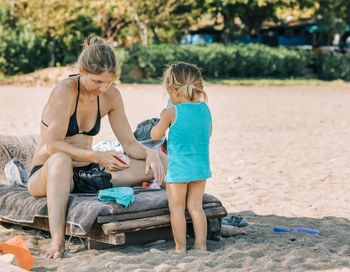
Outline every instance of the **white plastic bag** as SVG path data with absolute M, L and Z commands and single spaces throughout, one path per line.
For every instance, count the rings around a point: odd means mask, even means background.
M 4 173 L 10 185 L 19 185 L 25 187 L 27 187 L 27 183 L 29 178 L 28 174 L 23 164 L 18 158 L 14 158 L 5 165 Z

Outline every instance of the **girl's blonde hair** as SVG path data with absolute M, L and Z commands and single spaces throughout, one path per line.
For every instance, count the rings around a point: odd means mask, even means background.
M 183 62 L 176 62 L 178 63 L 171 64 L 168 68 L 163 75 L 163 82 L 164 86 L 167 91 L 174 89 L 182 95 L 187 99 L 191 101 L 196 100 L 194 99 L 203 97 L 205 102 L 207 99 L 207 95 L 203 89 L 203 81 L 201 73 L 198 67 L 195 65 Z
M 119 67 L 115 53 L 112 47 L 106 43 L 104 39 L 98 36 L 91 36 L 86 38 L 84 42 L 84 48 L 79 57 L 77 61 L 78 65 L 82 67 L 84 71 L 94 74 L 100 74 L 107 71 L 115 75 L 116 79 L 118 79 L 120 75 L 121 71 L 120 67 Z

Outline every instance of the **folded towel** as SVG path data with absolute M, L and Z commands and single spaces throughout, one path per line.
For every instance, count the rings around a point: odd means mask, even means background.
M 129 207 L 128 206 L 134 202 L 134 192 L 132 188 L 130 187 L 117 187 L 113 188 L 101 190 L 100 190 L 98 194 L 98 199 L 104 202 L 112 201 L 116 201 L 117 204 L 123 205 L 127 208 Z

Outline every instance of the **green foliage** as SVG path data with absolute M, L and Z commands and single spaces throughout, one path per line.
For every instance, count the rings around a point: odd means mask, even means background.
M 65 31 L 61 36 L 57 37 L 53 43 L 53 53 L 55 58 L 55 62 L 64 65 L 74 63 L 77 59 L 82 49 L 83 40 L 90 35 L 99 35 L 100 31 L 88 15 L 81 15 L 71 21 L 67 21 L 65 24 L 66 33 Z
M 345 33 L 348 24 L 350 24 L 349 17 L 349 0 L 318 0 L 319 7 L 315 13 L 321 17 L 320 25 L 325 28 L 327 33 L 331 35 L 338 33 L 341 35 Z
M 11 75 L 18 73 L 27 73 L 39 68 L 46 67 L 49 60 L 49 54 L 46 40 L 38 36 L 30 29 L 21 25 L 12 17 L 8 7 L 4 5 L 0 5 L 0 73 Z
M 89 0 L 83 0 L 73 1 L 67 0 L 28 0 L 24 1 L 18 1 L 14 3 L 14 7 L 11 11 L 12 15 L 22 24 L 32 29 L 39 35 L 48 41 L 47 45 L 51 54 L 49 61 L 51 65 L 57 64 L 64 65 L 75 61 L 82 47 L 81 45 L 84 39 L 91 34 L 100 34 L 101 30 L 96 18 L 95 12 L 89 8 Z
M 40 68 L 46 67 L 49 59 L 49 50 L 48 52 L 46 41 L 38 36 L 32 31 L 24 28 L 19 30 L 0 28 L 0 72 L 8 75 L 12 75 L 18 73 L 28 73 Z
M 115 52 L 119 66 L 122 67 L 124 63 L 128 61 L 129 57 L 129 51 L 126 51 L 128 50 L 117 48 L 119 49 L 115 49 Z
M 183 35 L 190 27 L 192 25 L 196 24 L 207 8 L 207 4 L 205 0 L 146 0 L 148 1 L 140 0 L 129 0 L 133 18 L 137 27 L 139 35 L 143 45 L 147 46 L 152 39 L 156 43 L 173 41 L 174 39 L 180 40 Z
M 128 63 L 139 67 L 143 72 L 145 78 L 156 78 L 161 76 L 167 65 L 177 61 L 183 61 L 196 64 L 201 69 L 204 76 L 213 77 L 241 77 L 274 76 L 280 77 L 295 76 L 301 75 L 302 71 L 309 63 L 311 56 L 308 52 L 296 49 L 288 49 L 284 47 L 274 48 L 262 45 L 251 44 L 249 45 L 232 45 L 228 46 L 217 44 L 206 46 L 178 46 L 161 44 L 163 45 L 154 45 L 140 48 L 130 55 Z
M 327 80 L 342 79 L 348 81 L 350 81 L 350 54 L 341 55 L 337 55 L 337 56 L 330 54 L 326 54 L 328 55 L 322 55 L 317 57 L 315 61 L 315 68 L 317 72 L 320 79 Z

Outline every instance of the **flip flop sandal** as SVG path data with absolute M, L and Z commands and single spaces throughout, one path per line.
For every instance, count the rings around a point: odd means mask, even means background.
M 248 225 L 248 222 L 247 222 L 240 217 L 236 216 L 232 216 L 231 218 L 223 218 L 222 220 L 222 224 L 227 225 L 229 225 L 239 227 L 244 227 Z

